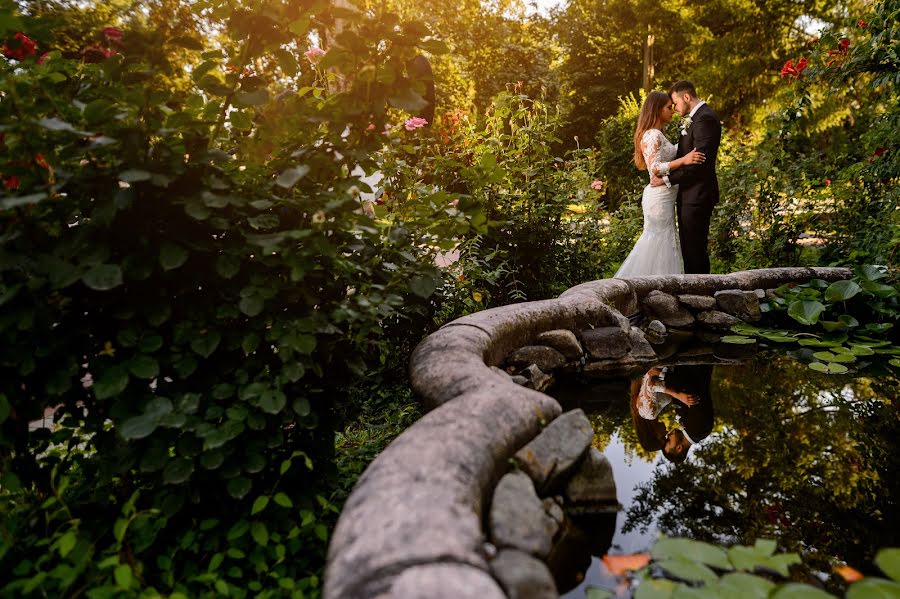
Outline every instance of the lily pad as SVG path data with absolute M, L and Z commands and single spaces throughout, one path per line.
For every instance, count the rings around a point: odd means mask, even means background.
M 816 371 L 828 374 L 839 374 L 848 372 L 848 368 L 842 364 L 831 362 L 826 363 L 816 362 L 809 363 L 809 368 Z
M 811 325 L 817 323 L 820 315 L 826 309 L 825 305 L 818 301 L 812 300 L 797 300 L 792 302 L 788 310 L 788 315 L 803 325 Z
M 755 339 L 743 336 L 733 335 L 731 336 L 723 336 L 720 340 L 721 342 L 731 344 L 752 344 L 757 343 Z

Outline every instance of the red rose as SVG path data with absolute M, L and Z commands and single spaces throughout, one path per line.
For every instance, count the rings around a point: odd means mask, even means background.
M 857 21 L 857 27 L 860 28 L 867 28 L 867 22 L 861 19 Z
M 12 174 L 11 176 L 3 178 L 2 182 L 5 188 L 9 190 L 17 190 L 20 185 L 20 181 L 18 177 Z
M 831 180 L 829 179 L 825 179 L 825 184 L 828 186 L 832 185 L 831 184 Z
M 36 46 L 35 42 L 22 33 L 17 31 L 9 44 L 4 44 L 2 48 L 3 54 L 8 58 L 21 61 L 36 53 Z

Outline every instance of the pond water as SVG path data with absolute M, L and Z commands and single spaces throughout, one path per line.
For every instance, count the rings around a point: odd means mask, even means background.
M 657 369 L 644 376 L 603 380 L 563 380 L 547 392 L 562 402 L 564 409 L 583 408 L 595 426 L 594 444 L 612 463 L 621 511 L 581 520 L 576 541 L 551 556 L 550 563 L 563 598 L 583 598 L 589 585 L 614 590 L 615 580 L 599 559 L 604 553 L 626 555 L 649 550 L 660 533 L 725 544 L 751 544 L 758 538 L 776 539 L 780 548 L 801 553 L 811 572 L 831 572 L 834 560 L 842 560 L 865 573 L 873 572 L 872 558 L 879 547 L 900 546 L 900 526 L 898 512 L 900 451 L 900 381 L 887 365 L 870 364 L 856 374 L 828 375 L 815 372 L 785 353 L 766 348 L 731 364 L 708 364 L 716 359 L 695 350 L 667 359 L 665 371 Z M 665 405 L 672 393 L 693 404 L 688 408 L 676 399 Z M 685 440 L 678 432 L 666 437 L 668 431 L 685 430 Z M 685 459 L 679 463 L 678 452 L 686 450 Z

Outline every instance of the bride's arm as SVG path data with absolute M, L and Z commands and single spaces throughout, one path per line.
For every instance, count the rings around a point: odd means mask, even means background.
M 659 177 L 667 175 L 671 172 L 688 165 L 695 164 L 702 164 L 705 159 L 705 155 L 696 148 L 683 157 L 667 162 L 654 162 L 651 166 L 651 172 L 655 175 Z

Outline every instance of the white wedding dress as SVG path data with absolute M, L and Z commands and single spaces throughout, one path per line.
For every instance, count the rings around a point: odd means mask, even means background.
M 643 190 L 642 205 L 644 224 L 642 233 L 632 250 L 615 275 L 616 278 L 669 274 L 683 274 L 683 264 L 679 238 L 675 218 L 675 203 L 678 189 L 677 185 L 652 187 L 649 183 Z M 675 159 L 678 148 L 669 141 L 659 129 L 650 129 L 644 133 L 641 142 L 642 152 L 650 174 L 657 170 L 662 173 L 667 172 L 667 163 Z

